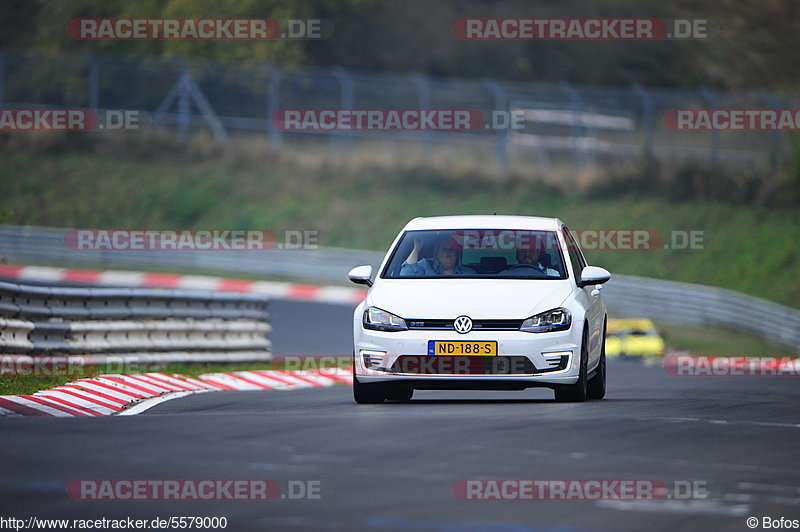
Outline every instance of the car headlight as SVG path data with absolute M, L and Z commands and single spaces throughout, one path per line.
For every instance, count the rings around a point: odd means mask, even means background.
M 402 318 L 376 307 L 368 307 L 364 312 L 362 321 L 364 328 L 374 330 L 391 332 L 407 330 L 406 322 Z
M 566 308 L 560 307 L 533 316 L 526 319 L 521 325 L 519 331 L 536 333 L 566 330 L 571 326 L 571 314 Z

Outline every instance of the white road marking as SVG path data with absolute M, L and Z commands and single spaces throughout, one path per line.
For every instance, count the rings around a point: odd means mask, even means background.
M 156 406 L 161 403 L 193 394 L 210 392 L 215 390 L 203 389 L 205 390 L 195 390 L 189 391 L 171 392 L 157 397 L 145 399 L 124 410 L 118 412 L 113 415 L 124 416 L 137 415 Z
M 747 504 L 736 504 L 732 505 L 714 500 L 703 500 L 681 501 L 672 500 L 650 501 L 623 501 L 610 500 L 594 502 L 596 506 L 603 508 L 622 511 L 677 513 L 691 515 L 708 515 L 728 517 L 741 517 L 750 513 L 751 507 Z
M 721 425 L 736 425 L 759 426 L 763 426 L 785 428 L 800 428 L 800 424 L 770 422 L 727 420 L 704 419 L 700 418 L 646 418 L 649 419 L 661 419 L 668 422 L 698 422 Z

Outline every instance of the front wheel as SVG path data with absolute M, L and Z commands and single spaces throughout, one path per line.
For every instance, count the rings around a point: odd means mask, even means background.
M 384 403 L 386 396 L 383 384 L 377 383 L 359 383 L 355 373 L 355 363 L 353 369 L 353 394 L 355 402 L 359 404 L 380 404 Z
M 571 385 L 561 385 L 555 388 L 555 400 L 559 402 L 584 402 L 587 398 L 587 383 L 588 361 L 588 346 L 587 348 L 588 339 L 586 331 L 584 330 L 580 352 L 580 370 L 578 379 L 576 383 Z
M 606 354 L 605 350 L 606 328 L 604 325 L 600 358 L 595 375 L 588 381 L 587 389 L 588 399 L 603 399 L 606 392 Z

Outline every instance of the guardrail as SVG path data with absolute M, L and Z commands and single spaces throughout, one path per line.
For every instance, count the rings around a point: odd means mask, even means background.
M 317 282 L 343 282 L 352 267 L 369 263 L 376 269 L 384 257 L 381 252 L 325 248 L 310 250 L 232 251 L 77 251 L 68 249 L 64 242 L 65 229 L 0 226 L 0 252 L 9 262 L 19 264 L 53 264 L 83 266 L 91 265 L 109 269 L 169 267 L 186 271 L 193 269 L 206 271 L 213 270 L 235 274 L 275 275 L 307 279 Z M 605 300 L 612 314 L 619 316 L 649 317 L 677 323 L 719 326 L 752 334 L 789 347 L 800 353 L 800 310 L 721 288 L 625 275 L 617 275 L 612 273 L 612 280 L 603 290 Z
M 612 274 L 612 280 L 603 289 L 603 296 L 609 311 L 618 316 L 633 317 L 647 317 L 682 324 L 718 326 L 757 336 L 775 343 L 785 345 L 800 353 L 800 310 L 722 288 L 633 276 Z
M 382 254 L 370 251 L 328 248 L 323 249 L 225 250 L 162 251 L 138 250 L 111 251 L 107 250 L 71 250 L 65 243 L 66 229 L 0 225 L 0 257 L 13 264 L 55 264 L 78 267 L 96 267 L 102 269 L 146 269 L 150 271 L 214 271 L 256 275 L 311 279 L 328 282 L 342 282 L 350 268 L 362 264 L 380 262 Z
M 110 354 L 116 362 L 128 363 L 207 362 L 229 362 L 266 361 L 272 359 L 266 296 L 179 290 L 59 287 L 49 287 L 0 282 L 0 353 L 35 355 L 93 355 L 94 360 L 102 360 Z

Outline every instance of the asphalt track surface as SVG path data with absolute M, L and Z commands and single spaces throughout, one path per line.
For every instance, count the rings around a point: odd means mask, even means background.
M 422 391 L 410 402 L 379 405 L 354 405 L 349 386 L 282 392 L 214 392 L 170 401 L 134 417 L 0 419 L 0 516 L 55 518 L 166 518 L 172 516 L 226 516 L 229 530 L 532 531 L 748 530 L 747 517 L 800 519 L 800 390 L 796 377 L 672 377 L 659 366 L 615 360 L 609 362 L 609 391 L 606 400 L 575 404 L 556 404 L 548 390 L 509 392 Z M 284 491 L 289 480 L 320 481 L 320 500 L 188 502 L 91 502 L 71 500 L 65 493 L 65 484 L 74 479 L 254 479 L 275 479 Z M 707 498 L 612 501 L 462 501 L 452 494 L 455 482 L 470 478 L 513 479 L 651 479 L 672 487 L 675 481 L 700 481 L 708 488 Z M 277 354 L 343 354 L 349 351 L 350 308 L 306 303 L 279 303 L 272 306 Z

